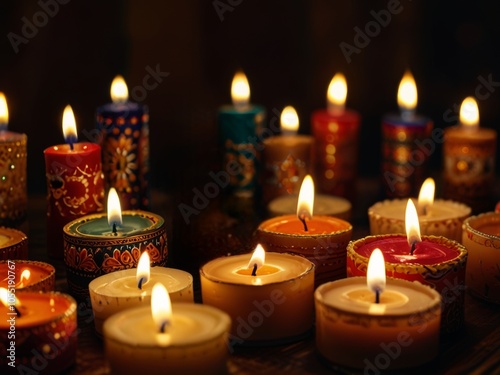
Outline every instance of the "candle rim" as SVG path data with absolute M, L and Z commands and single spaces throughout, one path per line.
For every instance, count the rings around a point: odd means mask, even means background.
M 46 276 L 36 282 L 31 283 L 23 288 L 16 287 L 16 290 L 22 291 L 26 291 L 46 282 L 46 281 L 52 277 L 56 278 L 55 277 L 55 267 L 48 263 L 39 261 L 31 260 L 15 260 L 16 270 L 24 266 L 30 266 L 28 265 L 34 266 L 47 272 Z M 0 264 L 8 264 L 9 260 L 0 260 Z M 20 267 L 17 266 L 20 265 Z
M 308 223 L 317 219 L 325 219 L 331 221 L 339 222 L 343 224 L 347 224 L 346 228 L 326 233 L 316 233 L 318 234 L 304 233 L 299 234 L 295 233 L 286 233 L 278 231 L 272 231 L 267 228 L 272 222 L 281 220 L 282 221 L 292 218 L 297 221 L 298 219 L 296 214 L 290 214 L 288 215 L 284 215 L 276 216 L 272 218 L 268 219 L 263 222 L 258 226 L 257 230 L 267 233 L 273 233 L 288 237 L 294 238 L 315 237 L 313 238 L 329 237 L 332 235 L 340 235 L 351 232 L 353 228 L 351 224 L 347 221 L 333 216 L 321 215 L 313 215 L 312 219 Z
M 13 228 L 5 227 L 0 227 L 0 235 L 3 235 L 10 238 L 2 245 L 4 249 L 9 246 L 20 244 L 28 239 L 27 235 L 19 230 Z
M 492 234 L 483 232 L 471 226 L 471 222 L 477 220 L 487 218 L 491 216 L 494 217 L 498 217 L 498 221 L 500 224 L 500 213 L 492 211 L 487 212 L 472 216 L 471 216 L 464 220 L 463 225 L 463 229 L 471 232 L 475 235 L 488 238 L 490 240 L 496 241 L 500 241 L 500 237 Z

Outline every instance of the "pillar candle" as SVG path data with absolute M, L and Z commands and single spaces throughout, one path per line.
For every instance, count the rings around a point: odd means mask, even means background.
M 118 193 L 124 209 L 146 209 L 150 208 L 149 177 L 149 115 L 147 107 L 139 103 L 128 101 L 128 89 L 123 77 L 117 76 L 113 81 L 111 87 L 111 94 L 112 102 L 99 107 L 96 114 L 97 127 L 101 132 L 100 144 L 102 149 L 102 162 L 106 188 L 114 187 Z
M 72 220 L 90 213 L 102 211 L 103 207 L 104 194 L 101 164 L 101 149 L 99 145 L 87 142 L 77 142 L 76 124 L 73 112 L 69 105 L 64 109 L 63 120 L 63 133 L 67 143 L 50 147 L 44 150 L 47 186 L 48 193 L 47 198 L 47 250 L 49 256 L 63 259 L 63 226 Z
M 223 154 L 223 169 L 230 174 L 229 188 L 231 192 L 237 195 L 249 197 L 254 195 L 255 190 L 259 156 L 257 150 L 257 140 L 265 119 L 265 109 L 259 105 L 254 105 L 249 103 L 250 95 L 250 90 L 247 78 L 243 73 L 237 72 L 233 78 L 231 93 L 233 105 L 225 105 L 219 108 L 218 114 L 219 136 L 220 144 Z
M 361 117 L 358 112 L 345 108 L 345 104 L 347 92 L 347 84 L 345 78 L 341 73 L 337 73 L 333 78 L 329 86 L 327 94 L 327 108 L 314 111 L 311 118 L 312 132 L 315 140 L 316 164 L 315 177 L 318 183 L 318 191 L 347 198 L 352 202 L 355 197 L 355 182 L 357 173 L 359 138 L 359 132 Z
M 17 133 L 8 130 L 8 109 L 6 99 L 4 94 L 0 92 L 0 226 L 17 227 L 23 223 L 26 218 L 27 212 L 27 180 L 26 176 L 27 162 L 27 138 L 26 134 Z

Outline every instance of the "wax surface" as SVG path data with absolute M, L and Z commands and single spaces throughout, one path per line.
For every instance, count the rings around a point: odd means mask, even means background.
M 11 238 L 7 236 L 0 234 L 0 246 L 4 245 L 5 244 L 10 240 L 11 240 Z
M 350 213 L 351 208 L 351 204 L 348 200 L 341 197 L 333 196 L 322 194 L 315 194 L 313 210 L 315 215 L 327 215 L 336 216 L 344 218 Z M 274 199 L 269 203 L 268 208 L 269 212 L 274 215 L 284 215 L 296 213 L 298 197 L 297 195 L 285 195 Z
M 460 139 L 466 142 L 475 142 L 473 141 L 483 142 L 489 140 L 496 139 L 496 131 L 492 129 L 484 128 L 478 126 L 473 129 L 469 129 L 463 126 L 458 126 L 450 127 L 445 130 L 445 135 L 446 139 L 456 140 Z
M 416 127 L 423 127 L 427 125 L 430 120 L 426 117 L 417 114 L 413 118 L 409 119 L 405 119 L 399 114 L 392 113 L 385 116 L 382 121 L 388 125 Z
M 15 279 L 14 277 L 15 285 L 16 289 L 20 289 L 39 282 L 45 279 L 55 272 L 53 269 L 51 270 L 34 265 L 30 265 L 22 264 L 17 261 L 15 271 L 10 270 L 14 273 Z M 0 280 L 0 287 L 7 288 L 8 284 L 9 265 L 7 262 L 0 262 L 0 277 L 4 278 Z M 30 270 L 30 276 L 28 280 L 24 279 L 21 284 L 21 276 L 24 270 Z
M 101 115 L 105 116 L 122 117 L 129 117 L 137 114 L 141 115 L 143 111 L 141 105 L 134 102 L 127 101 L 123 103 L 108 103 L 98 108 L 97 112 Z
M 441 200 L 439 199 L 434 201 L 433 205 L 427 209 L 426 214 L 419 214 L 419 222 L 430 222 L 446 220 L 458 218 L 466 216 L 470 214 L 470 208 L 467 206 L 457 202 L 449 200 Z M 376 203 L 369 210 L 370 214 L 380 215 L 381 217 L 394 219 L 397 220 L 405 220 L 405 212 L 408 199 L 395 199 Z
M 284 215 L 286 216 L 277 217 L 276 220 L 268 221 L 265 226 L 261 225 L 261 229 L 266 231 L 287 234 L 291 234 L 308 236 L 313 235 L 334 233 L 335 232 L 348 229 L 347 223 L 342 222 L 325 216 L 313 216 L 311 220 L 307 220 L 308 231 L 304 231 L 304 224 L 300 221 L 296 215 Z
M 155 226 L 155 222 L 145 215 L 139 214 L 140 210 L 133 214 L 133 211 L 122 211 L 122 218 L 123 224 L 118 226 L 116 236 L 112 231 L 112 227 L 108 224 L 108 220 L 106 214 L 92 217 L 87 220 L 84 218 L 73 225 L 71 229 L 78 234 L 85 236 L 110 237 L 116 237 L 116 238 L 132 236 L 136 234 L 144 233 L 145 230 L 151 229 Z
M 0 133 L 0 142 L 2 142 L 9 141 L 7 142 L 19 141 L 23 140 L 25 137 L 25 135 L 20 133 L 13 132 L 8 130 L 1 130 Z
M 478 227 L 477 230 L 484 233 L 495 236 L 500 236 L 500 223 L 492 223 L 488 224 L 484 224 Z

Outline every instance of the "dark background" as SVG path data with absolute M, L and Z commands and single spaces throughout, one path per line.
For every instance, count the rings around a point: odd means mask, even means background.
M 93 129 L 95 108 L 109 101 L 109 85 L 116 74 L 124 75 L 130 90 L 143 83 L 147 66 L 171 73 L 154 90 L 148 91 L 144 102 L 150 109 L 152 186 L 168 192 L 191 189 L 210 180 L 207 172 L 218 169 L 216 113 L 218 106 L 230 102 L 230 84 L 235 71 L 241 67 L 249 78 L 252 102 L 266 106 L 271 117 L 273 108 L 280 110 L 287 104 L 295 105 L 301 121 L 301 132 L 309 133 L 309 118 L 312 111 L 325 106 L 326 89 L 334 73 L 341 70 L 348 79 L 348 106 L 362 113 L 360 175 L 369 177 L 379 174 L 380 146 L 380 119 L 385 112 L 397 110 L 396 91 L 406 67 L 411 69 L 417 82 L 419 96 L 418 111 L 432 118 L 437 128 L 455 124 L 453 110 L 467 95 L 474 95 L 480 76 L 500 82 L 500 3 L 489 1 L 400 1 L 401 12 L 392 16 L 390 22 L 358 53 L 351 54 L 349 64 L 338 45 L 343 42 L 354 45 L 355 26 L 363 30 L 374 18 L 371 13 L 387 9 L 388 1 L 331 1 L 327 0 L 263 1 L 238 0 L 204 1 L 157 0 L 147 1 L 102 1 L 66 0 L 48 20 L 16 53 L 8 38 L 9 32 L 23 37 L 24 16 L 30 22 L 43 9 L 37 1 L 18 0 L 0 2 L 0 90 L 6 93 L 10 111 L 10 130 L 29 134 L 28 187 L 33 194 L 46 192 L 43 150 L 50 145 L 62 143 L 61 119 L 64 106 L 69 103 L 74 109 L 81 139 L 82 129 Z M 500 90 L 494 87 L 491 96 L 478 102 L 482 126 L 498 128 Z M 441 169 L 440 147 L 431 159 L 434 170 Z M 215 8 L 216 4 L 232 8 L 219 16 Z

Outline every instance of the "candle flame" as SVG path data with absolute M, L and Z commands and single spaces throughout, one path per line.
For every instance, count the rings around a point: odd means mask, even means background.
M 299 128 L 299 120 L 298 115 L 294 107 L 290 106 L 286 106 L 282 111 L 280 117 L 281 127 L 283 134 L 290 135 L 296 134 Z
M 382 293 L 384 290 L 386 285 L 385 262 L 383 254 L 379 248 L 375 248 L 372 252 L 370 256 L 367 268 L 367 287 L 375 293 Z
M 252 268 L 256 266 L 256 269 L 258 269 L 264 265 L 265 263 L 265 251 L 261 245 L 257 243 L 257 245 L 253 252 L 249 262 L 247 268 Z
M 302 183 L 299 193 L 297 208 L 297 215 L 301 220 L 306 218 L 311 219 L 313 214 L 314 198 L 314 183 L 312 178 L 310 175 L 306 175 Z
M 137 265 L 136 278 L 138 284 L 138 288 L 142 290 L 142 286 L 148 282 L 150 278 L 150 259 L 149 255 L 147 251 L 144 251 L 140 257 L 139 261 Z
M 460 109 L 460 115 L 459 113 L 460 123 L 468 129 L 473 129 L 479 126 L 479 111 L 478 106 L 476 100 L 472 97 L 468 97 L 463 100 Z
M 250 97 L 250 89 L 248 81 L 246 75 L 242 72 L 236 72 L 233 79 L 231 89 L 231 95 L 234 106 L 239 110 L 245 109 L 248 105 Z
M 20 281 L 18 287 L 20 288 L 24 287 L 24 283 L 26 282 L 27 283 L 30 279 L 31 273 L 29 269 L 24 269 L 21 274 L 20 279 Z
M 5 306 L 13 305 L 16 306 L 20 306 L 20 302 L 18 298 L 16 297 L 14 293 L 12 293 L 5 288 L 1 287 L 0 288 L 0 302 Z
M 413 112 L 417 105 L 417 90 L 415 81 L 413 76 L 410 71 L 406 71 L 400 83 L 398 91 L 398 105 L 402 111 L 407 112 Z
M 76 123 L 74 113 L 71 106 L 67 105 L 65 108 L 63 113 L 62 124 L 64 138 L 67 143 L 72 144 L 77 141 L 77 134 Z
M 8 108 L 6 98 L 3 92 L 0 92 L 0 130 L 7 130 L 9 117 Z
M 160 333 L 165 333 L 166 326 L 169 326 L 172 318 L 172 310 L 171 301 L 167 289 L 160 283 L 156 283 L 153 287 L 152 291 L 151 302 L 152 317 Z
M 111 86 L 110 93 L 113 103 L 123 103 L 127 101 L 128 99 L 128 88 L 124 79 L 121 75 L 117 75 L 112 82 Z
M 428 213 L 429 209 L 433 205 L 435 193 L 435 183 L 433 178 L 427 178 L 423 183 L 419 193 L 417 204 L 420 212 L 424 215 Z
M 107 211 L 108 223 L 110 226 L 117 225 L 122 225 L 122 218 L 121 207 L 118 195 L 115 188 L 110 188 L 108 195 L 107 206 Z
M 330 112 L 341 112 L 344 110 L 347 93 L 347 85 L 345 77 L 342 73 L 336 73 L 332 79 L 329 85 L 327 93 L 327 107 Z
M 416 242 L 417 243 L 421 241 L 419 221 L 417 211 L 413 202 L 410 198 L 407 203 L 405 215 L 405 225 L 408 243 L 412 248 Z

